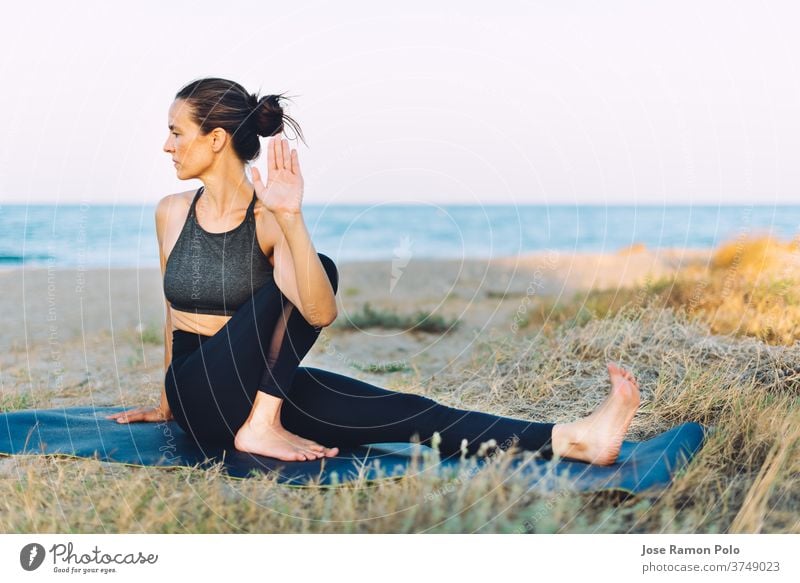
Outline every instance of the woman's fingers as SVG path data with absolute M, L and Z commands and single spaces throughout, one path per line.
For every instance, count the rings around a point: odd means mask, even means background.
M 274 141 L 275 143 L 275 137 L 271 137 L 268 143 L 267 152 L 267 166 L 268 172 L 277 169 L 276 163 Z
M 133 412 L 122 416 L 117 419 L 117 422 L 122 423 L 126 423 L 136 421 L 141 419 L 143 413 L 137 412 Z
M 140 408 L 119 412 L 106 416 L 107 419 L 115 420 L 119 423 L 125 423 L 139 421 L 146 419 L 146 412 L 152 410 L 146 407 L 140 407 Z
M 117 419 L 124 416 L 128 415 L 132 413 L 140 410 L 140 408 L 135 409 L 131 410 L 117 412 L 106 416 L 107 419 Z
M 291 170 L 291 155 L 288 140 L 282 138 L 280 141 L 282 157 L 282 168 L 287 170 Z
M 272 136 L 267 147 L 267 164 L 268 170 L 288 170 L 295 174 L 300 174 L 299 159 L 296 149 L 291 149 L 288 140 L 277 136 Z
M 275 169 L 279 171 L 284 168 L 283 156 L 282 145 L 282 141 L 280 136 L 273 136 L 273 146 L 275 161 Z

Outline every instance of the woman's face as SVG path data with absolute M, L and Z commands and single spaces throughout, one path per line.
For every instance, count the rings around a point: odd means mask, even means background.
M 213 151 L 210 144 L 212 138 L 211 134 L 203 136 L 198 125 L 192 121 L 190 114 L 190 107 L 185 100 L 179 99 L 173 102 L 169 109 L 168 116 L 169 135 L 163 147 L 164 151 L 170 154 L 175 165 L 178 178 L 184 180 L 199 176 L 213 163 Z

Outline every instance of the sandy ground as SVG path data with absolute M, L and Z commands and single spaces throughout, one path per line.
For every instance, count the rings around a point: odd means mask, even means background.
M 635 248 L 612 254 L 545 253 L 504 259 L 463 261 L 411 260 L 406 266 L 392 266 L 391 260 L 340 264 L 339 323 L 366 303 L 408 314 L 421 309 L 461 320 L 458 328 L 444 334 L 382 329 L 347 330 L 325 327 L 317 343 L 301 364 L 331 370 L 389 388 L 412 387 L 424 394 L 437 375 L 458 370 L 459 363 L 471 356 L 480 340 L 497 335 L 513 335 L 512 322 L 543 296 L 568 296 L 580 290 L 614 288 L 668 275 L 689 262 L 707 262 L 710 250 L 650 250 Z M 4 314 L 0 338 L 0 389 L 4 400 L 26 394 L 31 398 L 29 408 L 87 405 L 106 406 L 156 404 L 163 386 L 163 330 L 164 302 L 159 269 L 68 269 L 26 268 L 0 271 L 0 313 Z M 378 374 L 361 371 L 358 366 L 382 365 L 401 362 L 409 367 L 403 371 Z

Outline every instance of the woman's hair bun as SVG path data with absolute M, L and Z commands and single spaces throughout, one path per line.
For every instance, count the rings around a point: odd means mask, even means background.
M 249 103 L 253 111 L 251 116 L 256 128 L 256 132 L 261 136 L 268 137 L 276 134 L 282 131 L 284 111 L 280 103 L 280 97 L 276 95 L 267 95 L 260 98 L 253 94 L 250 95 Z
M 264 137 L 269 137 L 280 133 L 284 131 L 286 123 L 293 126 L 295 130 L 299 132 L 299 128 L 295 127 L 293 120 L 286 115 L 281 101 L 287 99 L 281 95 L 266 95 L 259 98 L 253 94 L 250 97 L 250 103 L 253 110 L 252 117 L 254 120 L 257 134 Z
M 252 117 L 254 120 L 257 134 L 264 137 L 270 137 L 285 131 L 285 126 L 289 124 L 301 140 L 305 141 L 299 126 L 296 121 L 286 114 L 282 103 L 289 100 L 282 94 L 272 94 L 259 97 L 255 94 L 251 94 L 249 100 L 253 110 Z

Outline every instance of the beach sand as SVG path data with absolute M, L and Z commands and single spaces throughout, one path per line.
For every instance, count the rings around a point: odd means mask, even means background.
M 711 250 L 647 250 L 636 247 L 611 254 L 544 253 L 490 260 L 410 260 L 406 266 L 393 265 L 391 260 L 340 264 L 338 325 L 366 304 L 406 314 L 421 310 L 460 320 L 456 329 L 441 333 L 375 328 L 347 330 L 334 326 L 326 328 L 301 365 L 328 369 L 388 388 L 427 393 L 439 374 L 457 374 L 459 361 L 470 358 L 481 338 L 515 334 L 512 323 L 544 296 L 569 296 L 581 290 L 623 287 L 669 275 L 691 262 L 707 263 Z M 164 303 L 160 271 L 156 268 L 136 269 L 75 269 L 21 268 L 0 272 L 2 325 L 0 363 L 2 399 L 27 397 L 28 408 L 67 406 L 136 406 L 158 403 L 164 375 L 163 331 Z M 384 368 L 391 363 L 405 365 L 404 371 L 377 373 L 362 371 L 365 366 Z

